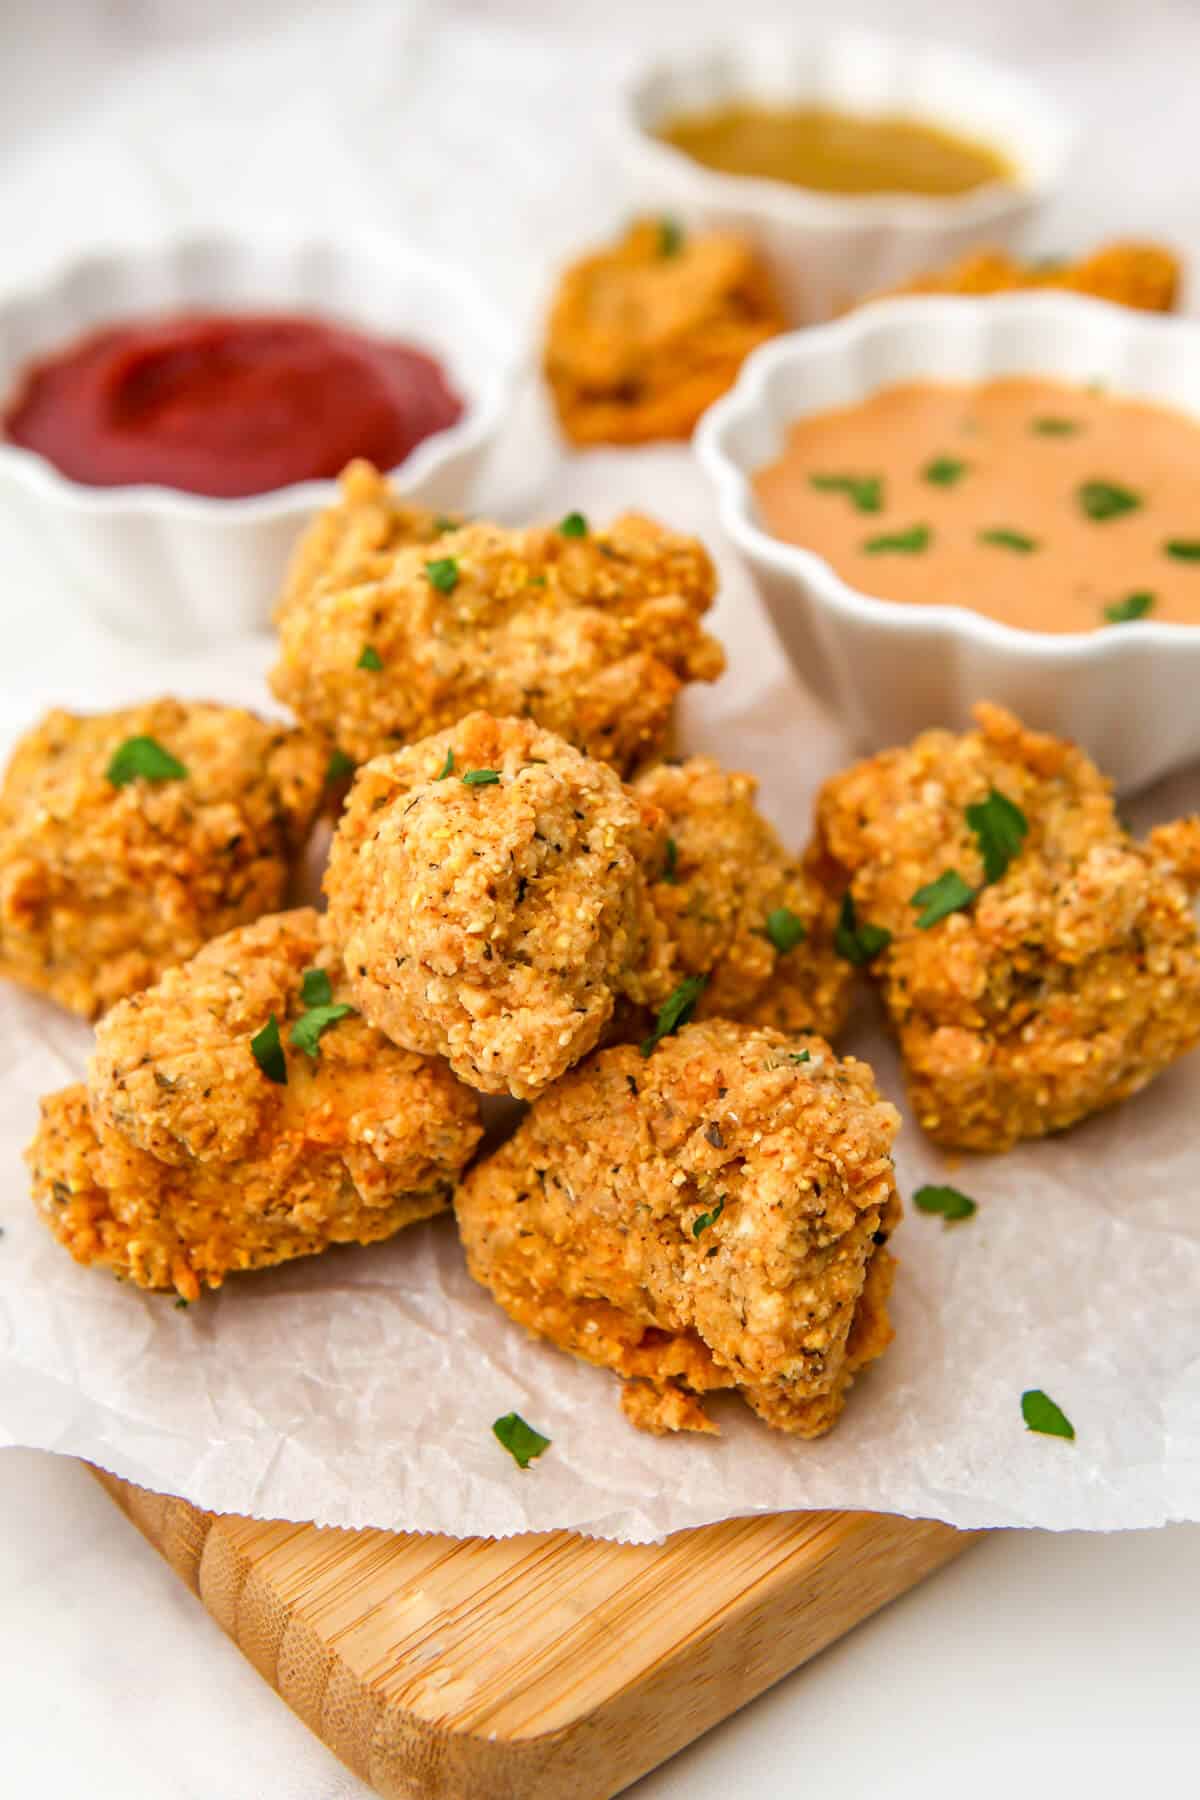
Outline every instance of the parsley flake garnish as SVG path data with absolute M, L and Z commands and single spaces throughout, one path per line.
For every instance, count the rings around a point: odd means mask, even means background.
M 588 533 L 588 525 L 585 516 L 576 510 L 565 515 L 561 521 L 558 528 L 561 535 L 567 538 L 585 538 Z
M 336 749 L 331 753 L 325 772 L 325 785 L 332 785 L 354 775 L 357 764 L 341 749 Z
M 357 668 L 374 672 L 379 672 L 384 667 L 378 652 L 371 644 L 365 644 L 356 665 Z
M 922 469 L 922 476 L 925 481 L 934 485 L 949 487 L 955 485 L 967 471 L 968 465 L 961 460 L 949 457 L 937 457 L 930 462 Z
M 1141 504 L 1140 496 L 1118 485 L 1099 480 L 1092 480 L 1081 484 L 1077 491 L 1077 498 L 1082 510 L 1088 518 L 1096 522 L 1104 522 L 1139 508 Z
M 526 1423 L 517 1413 L 511 1412 L 495 1421 L 492 1426 L 493 1433 L 499 1442 L 510 1454 L 521 1469 L 525 1469 L 550 1446 L 551 1440 Z
M 876 957 L 892 940 L 889 929 L 868 923 L 859 924 L 853 899 L 848 890 L 843 899 L 834 934 L 834 946 L 837 953 L 856 967 L 864 966 Z
M 932 533 L 927 525 L 919 524 L 900 532 L 885 534 L 866 540 L 862 547 L 866 553 L 877 554 L 890 552 L 905 553 L 918 553 L 927 549 L 932 539 Z
M 970 1218 L 978 1210 L 976 1202 L 956 1188 L 944 1185 L 924 1185 L 914 1192 L 913 1202 L 917 1209 L 924 1213 L 942 1216 L 947 1225 Z
M 692 1224 L 692 1236 L 697 1238 L 709 1227 L 719 1219 L 725 1208 L 725 1200 L 723 1196 L 712 1211 L 701 1213 Z
M 267 1022 L 250 1041 L 251 1051 L 262 1072 L 269 1080 L 278 1085 L 287 1085 L 287 1070 L 285 1054 L 282 1047 L 278 1022 L 275 1014 L 271 1013 Z
M 326 1030 L 341 1019 L 354 1014 L 356 1009 L 346 1003 L 326 1004 L 313 1005 L 294 1023 L 290 1036 L 293 1045 L 315 1060 L 319 1053 L 319 1040 Z
M 986 545 L 1008 549 L 1021 553 L 1029 553 L 1035 551 L 1038 547 L 1037 541 L 1025 534 L 1009 528 L 999 527 L 981 531 L 977 534 L 979 542 Z
M 662 258 L 672 258 L 679 254 L 683 246 L 685 233 L 678 221 L 670 217 L 663 217 L 658 224 L 657 255 Z
M 786 955 L 806 938 L 806 928 L 804 922 L 786 906 L 772 910 L 767 916 L 765 924 L 765 934 L 779 955 Z
M 1134 621 L 1141 618 L 1151 611 L 1155 603 L 1156 596 L 1151 591 L 1136 591 L 1119 600 L 1106 604 L 1103 609 L 1103 615 L 1106 621 L 1113 624 Z
M 668 837 L 665 846 L 665 855 L 663 871 L 661 879 L 666 883 L 672 885 L 678 885 L 679 879 L 677 872 L 678 850 L 676 840 L 672 837 Z
M 912 896 L 910 904 L 923 909 L 916 921 L 917 929 L 928 929 L 954 912 L 968 906 L 975 897 L 975 891 L 954 869 L 945 871 L 932 882 L 921 887 Z
M 816 491 L 845 494 L 856 510 L 865 513 L 878 513 L 883 507 L 883 482 L 881 477 L 875 476 L 859 477 L 848 475 L 811 474 L 809 478 L 810 484 Z
M 455 759 L 453 749 L 448 747 L 444 763 L 433 780 L 438 781 L 445 780 L 455 769 Z
M 1029 828 L 1025 814 L 1005 795 L 993 787 L 984 801 L 966 806 L 967 823 L 976 836 L 987 882 L 991 884 L 1001 879 L 1013 858 L 1019 854 Z
M 1073 1425 L 1054 1401 L 1041 1390 L 1026 1390 L 1021 1397 L 1022 1415 L 1027 1428 L 1032 1432 L 1073 1440 L 1076 1434 Z
M 319 967 L 304 971 L 301 984 L 301 997 L 304 1005 L 308 1008 L 329 1005 L 332 1001 L 332 987 L 328 973 Z
M 174 1302 L 175 1309 L 186 1310 L 189 1304 L 186 1298 L 181 1297 L 177 1297 Z
M 1035 434 L 1047 436 L 1065 436 L 1074 435 L 1082 428 L 1079 422 L 1067 418 L 1051 416 L 1041 416 L 1033 419 L 1031 429 Z
M 798 1052 L 788 1053 L 788 1060 L 794 1064 L 801 1064 L 808 1063 L 812 1060 L 810 1053 L 806 1048 Z
M 1200 561 L 1200 539 L 1174 539 L 1167 541 L 1164 547 L 1167 555 L 1177 560 L 1188 561 Z
M 673 1034 L 688 1022 L 707 983 L 707 975 L 700 974 L 687 977 L 676 988 L 659 1009 L 653 1031 L 640 1045 L 640 1054 L 647 1059 L 662 1039 Z
M 440 513 L 434 516 L 432 528 L 437 536 L 444 535 L 459 528 L 459 521 L 452 517 Z
M 464 784 L 472 787 L 476 787 L 499 784 L 501 780 L 500 772 L 489 769 L 473 769 L 463 773 L 461 779 Z
M 112 755 L 106 771 L 106 778 L 114 787 L 121 787 L 139 778 L 154 782 L 161 782 L 186 778 L 189 770 L 151 736 L 134 736 L 124 741 Z
M 431 585 L 440 593 L 449 594 L 453 592 L 459 582 L 459 565 L 456 558 L 447 557 L 426 561 L 425 566 L 425 573 Z

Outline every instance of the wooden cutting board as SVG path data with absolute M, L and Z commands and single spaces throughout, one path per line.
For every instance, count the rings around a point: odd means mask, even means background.
M 385 1800 L 607 1800 L 964 1549 L 978 1536 L 931 1522 L 836 1512 L 767 1515 L 679 1533 L 660 1546 L 624 1546 L 559 1532 L 496 1540 L 330 1529 L 206 1513 L 179 1499 L 155 1495 L 97 1469 L 100 1482 L 302 1720 Z

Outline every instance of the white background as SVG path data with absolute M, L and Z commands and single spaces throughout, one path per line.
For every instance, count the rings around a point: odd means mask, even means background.
M 537 259 L 519 246 L 587 238 L 603 154 L 598 109 L 613 62 L 629 44 L 696 36 L 736 10 L 713 0 L 651 5 L 647 0 L 357 8 L 183 0 L 86 6 L 10 4 L 0 9 L 0 242 L 10 268 L 111 229 L 278 209 L 327 220 L 392 224 L 477 267 L 499 297 L 526 306 L 538 289 Z M 1105 1538 L 998 1534 L 639 1786 L 641 1800 L 808 1794 L 959 1800 L 1085 1789 L 1092 1798 L 1195 1787 L 1200 1526 Z M 104 1800 L 343 1800 L 367 1794 L 292 1717 L 80 1468 L 48 1457 L 10 1450 L 0 1461 L 0 1787 L 4 1800 L 73 1794 Z M 1101 233 L 1158 230 L 1200 254 L 1200 161 L 1196 112 L 1200 9 L 1181 0 L 1128 5 L 1105 0 L 908 0 L 903 9 L 876 1 L 837 17 L 944 35 L 1023 64 L 1083 117 L 1089 135 L 1070 190 L 1043 225 L 1042 249 L 1058 251 Z M 461 107 L 454 74 L 462 58 L 496 74 L 497 99 L 561 117 L 563 152 L 548 167 Z M 3 592 L 6 675 L 43 670 L 54 597 L 10 576 Z M 737 5 L 737 29 L 752 15 L 821 19 L 815 6 Z M 447 59 L 438 27 L 477 32 Z M 410 175 L 416 165 L 430 170 L 417 205 Z M 403 218 L 388 205 L 404 190 Z M 69 629 L 55 642 L 71 658 Z

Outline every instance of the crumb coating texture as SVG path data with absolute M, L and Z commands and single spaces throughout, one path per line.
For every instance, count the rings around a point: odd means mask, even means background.
M 811 865 L 835 894 L 849 887 L 859 919 L 890 930 L 893 941 L 871 965 L 899 1036 L 912 1104 L 925 1131 L 947 1146 L 994 1151 L 1063 1128 L 1138 1090 L 1200 1039 L 1200 957 L 1190 895 L 1200 875 L 1200 824 L 1189 820 L 1156 831 L 1142 846 L 1117 821 L 1108 782 L 1077 746 L 1029 730 L 996 705 L 976 708 L 979 729 L 959 736 L 944 730 L 926 731 L 909 746 L 872 757 L 830 780 L 819 798 Z M 994 788 L 1023 812 L 1029 831 L 1002 878 L 989 885 L 966 807 L 984 801 Z M 927 929 L 918 929 L 913 894 L 951 869 L 979 891 L 974 903 Z
M 1166 247 L 1151 243 L 1115 242 L 1072 262 L 1043 261 L 1023 264 L 1001 249 L 975 250 L 948 268 L 921 275 L 888 292 L 984 296 L 1029 289 L 1070 291 L 1140 310 L 1170 313 L 1177 304 L 1181 280 L 1179 260 Z
M 337 1002 L 349 1000 L 336 957 L 313 910 L 303 909 L 256 921 L 208 945 L 189 964 L 169 971 L 155 987 L 120 1004 L 100 1023 L 87 1081 L 47 1097 L 29 1155 L 37 1207 L 56 1237 L 83 1263 L 98 1263 L 146 1288 L 174 1288 L 189 1301 L 233 1271 L 260 1268 L 341 1243 L 374 1241 L 447 1207 L 453 1182 L 481 1136 L 476 1100 L 441 1063 L 395 1048 L 357 1016 L 342 1017 L 321 1035 L 316 1059 L 289 1043 L 291 1024 L 306 1010 L 300 991 L 306 969 L 326 971 Z M 251 1040 L 274 1013 L 286 1059 L 286 1086 L 269 1080 L 252 1053 Z
M 635 1424 L 650 1430 L 714 1429 L 702 1407 L 710 1390 L 734 1388 L 769 1425 L 802 1436 L 820 1435 L 834 1423 L 855 1372 L 883 1352 L 892 1335 L 885 1310 L 894 1262 L 884 1245 L 901 1216 L 890 1154 L 899 1116 L 878 1094 L 868 1065 L 838 1058 L 821 1041 L 715 1020 L 689 1025 L 645 1058 L 632 1045 L 601 1050 L 537 1101 L 510 1141 L 471 1170 L 455 1197 L 456 1212 L 471 1271 L 513 1319 L 553 1343 L 622 1376 L 625 1411 Z

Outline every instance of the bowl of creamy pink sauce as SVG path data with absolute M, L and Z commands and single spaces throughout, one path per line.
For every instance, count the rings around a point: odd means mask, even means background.
M 749 358 L 735 387 L 700 421 L 695 448 L 717 492 L 721 523 L 747 563 L 800 678 L 842 719 L 857 748 L 874 749 L 903 741 L 930 724 L 965 726 L 979 698 L 1003 702 L 1033 726 L 1078 740 L 1130 791 L 1200 756 L 1200 325 L 1067 295 L 1020 294 L 979 300 L 922 297 L 879 302 L 834 323 L 776 339 Z

